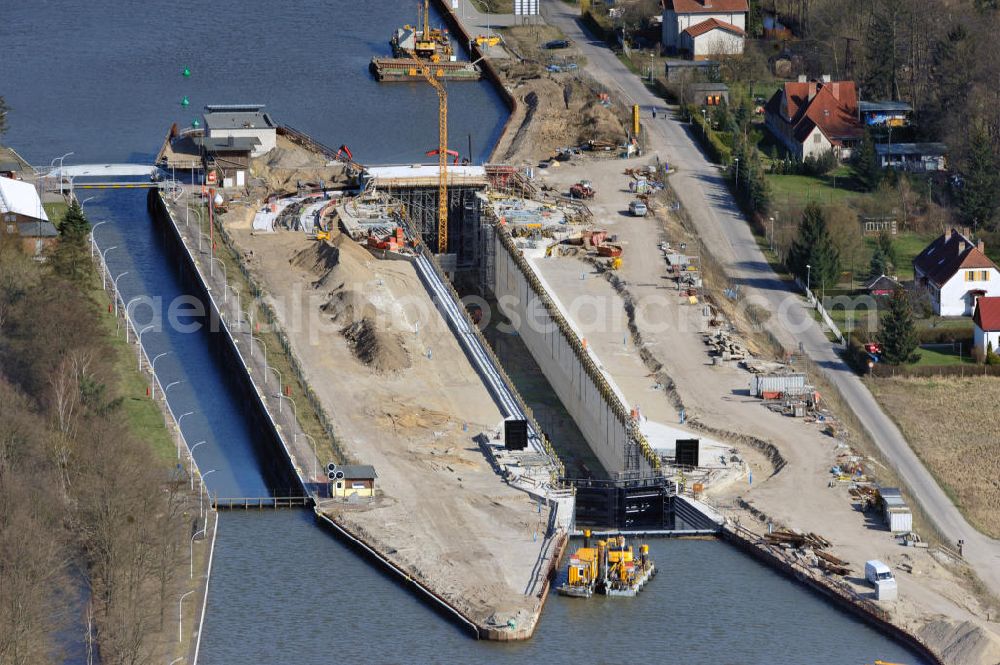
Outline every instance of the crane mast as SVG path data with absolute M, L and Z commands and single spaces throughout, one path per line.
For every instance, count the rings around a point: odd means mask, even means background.
M 447 134 L 447 93 L 443 85 L 433 74 L 429 66 L 419 60 L 415 55 L 411 54 L 411 56 L 423 76 L 431 86 L 435 88 L 438 96 L 439 107 L 438 111 L 439 127 L 438 159 L 439 169 L 438 194 L 438 253 L 446 253 L 448 248 L 448 211 L 447 188 L 447 147 L 448 143 Z

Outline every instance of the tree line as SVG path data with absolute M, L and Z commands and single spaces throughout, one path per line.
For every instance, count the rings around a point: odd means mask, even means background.
M 0 235 L 0 582 L 0 662 L 13 665 L 61 662 L 64 656 L 61 640 L 84 624 L 103 662 L 137 665 L 155 661 L 157 636 L 175 599 L 169 592 L 179 565 L 186 562 L 185 542 L 194 518 L 186 513 L 185 483 L 171 464 L 131 431 L 123 405 L 128 397 L 119 393 L 114 349 L 99 316 L 104 307 L 87 245 L 88 222 L 75 204 L 60 227 L 61 240 L 43 263 L 33 261 Z M 81 608 L 74 589 L 84 588 L 89 601 Z

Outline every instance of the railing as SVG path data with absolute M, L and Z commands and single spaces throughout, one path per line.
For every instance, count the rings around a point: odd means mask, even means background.
M 645 459 L 653 470 L 660 470 L 659 457 L 639 429 L 638 423 L 633 419 L 615 391 L 611 387 L 604 374 L 593 360 L 589 352 L 549 295 L 504 225 L 495 224 L 495 231 L 501 242 L 543 306 L 566 340 L 590 379 L 595 385 L 614 415 L 624 427 L 628 436 L 639 448 Z
M 144 358 L 160 396 L 164 410 L 164 420 L 168 427 L 172 424 L 177 436 L 178 459 L 181 455 L 180 447 L 182 442 L 187 453 L 192 474 L 197 473 L 201 479 L 201 472 L 191 452 L 190 446 L 179 425 L 178 419 L 166 397 L 166 392 L 153 367 L 150 359 L 141 341 L 140 335 L 129 315 L 126 304 L 123 300 L 120 293 L 115 287 L 104 258 L 104 254 L 91 233 L 92 248 L 97 250 L 92 251 L 104 280 L 106 290 L 114 303 L 116 318 L 121 307 L 126 328 L 126 338 L 130 329 L 136 341 L 140 370 Z
M 225 509 L 231 510 L 241 508 L 247 510 L 251 508 L 261 509 L 268 508 L 276 509 L 280 508 L 309 507 L 313 504 L 313 499 L 308 496 L 287 496 L 283 497 L 216 497 L 212 499 L 212 507 L 218 510 Z

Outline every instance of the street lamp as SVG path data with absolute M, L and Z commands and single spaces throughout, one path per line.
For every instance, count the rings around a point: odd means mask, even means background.
M 128 271 L 124 271 L 117 276 L 113 279 L 114 295 L 114 303 L 116 315 L 116 335 L 119 328 L 117 313 L 117 308 L 119 300 L 121 299 L 120 294 L 118 287 L 118 282 L 120 278 L 130 273 Z
M 811 265 L 807 264 L 807 293 L 812 301 L 812 296 L 810 288 L 811 284 Z
M 153 399 L 155 399 L 155 361 L 171 352 L 167 351 L 156 355 L 152 360 L 150 364 L 151 368 L 151 394 Z
M 703 116 L 703 133 L 707 138 L 707 113 L 706 109 L 702 108 L 701 112 Z
M 735 170 L 735 188 L 738 195 L 739 175 L 739 157 L 734 158 Z
M 229 288 L 234 291 L 236 298 L 236 310 L 237 318 L 236 325 L 241 327 L 242 323 L 241 296 L 240 291 L 234 286 Z
M 179 460 L 181 456 L 180 446 L 180 442 L 182 437 L 181 424 L 183 418 L 189 415 L 193 415 L 194 411 L 189 411 L 182 414 L 176 421 L 178 438 L 177 443 L 177 456 Z
M 180 597 L 179 606 L 179 616 L 178 637 L 178 641 L 181 642 L 183 634 L 182 625 L 182 608 L 184 599 L 188 596 L 194 593 L 194 589 L 185 593 Z
M 91 228 L 91 239 L 92 256 L 93 258 L 96 248 L 95 236 L 96 228 L 103 224 L 107 223 L 107 220 L 105 220 L 94 224 Z
M 279 396 L 279 413 L 281 413 L 281 409 L 282 399 L 289 401 L 293 409 L 293 420 L 291 428 L 293 432 L 293 445 L 297 445 L 297 408 L 294 401 L 290 398 L 282 394 L 279 389 L 278 398 Z
M 175 380 L 175 381 L 168 383 L 163 390 L 164 394 L 168 392 L 170 388 L 181 383 L 183 383 L 183 380 Z
M 770 215 L 769 220 L 770 225 L 769 234 L 769 246 L 772 253 L 774 252 L 774 217 Z
M 313 448 L 314 455 L 313 474 L 313 480 L 316 481 L 318 477 L 318 458 L 317 445 L 315 440 L 312 436 L 307 433 L 303 432 L 304 436 L 308 438 L 312 444 Z
M 275 373 L 277 377 L 278 383 L 278 389 L 280 394 L 281 386 L 283 385 L 281 375 L 279 371 L 273 367 L 268 368 Z M 265 388 L 267 383 L 266 378 L 266 373 L 265 376 Z M 279 413 L 280 411 L 280 399 L 279 401 Z
M 62 185 L 62 176 L 63 162 L 65 158 L 75 154 L 74 152 L 68 152 L 60 157 L 54 158 L 50 161 L 50 167 L 54 168 L 54 164 L 57 160 L 59 163 L 59 172 L 60 196 L 63 192 Z
M 137 341 L 138 345 L 138 371 L 141 371 L 141 365 L 142 351 L 143 349 L 141 339 L 143 334 L 156 326 L 154 324 L 150 324 L 145 327 L 139 332 Z
M 190 540 L 190 578 L 193 579 L 193 543 L 196 538 L 200 535 L 205 535 L 206 529 L 204 526 L 200 531 L 196 531 L 192 536 Z
M 106 289 L 107 265 L 106 261 L 106 257 L 107 253 L 119 246 L 115 245 L 106 249 L 101 252 L 103 272 L 102 270 L 102 288 Z
M 129 311 L 132 305 L 143 298 L 145 296 L 136 296 L 131 299 L 126 304 L 124 308 L 124 317 L 127 323 L 131 321 L 129 314 Z M 128 335 L 129 327 L 130 326 L 126 325 L 126 343 L 128 343 L 129 339 Z
M 200 514 L 204 517 L 203 499 L 205 491 L 205 481 L 206 477 L 217 470 L 213 469 L 201 475 L 200 481 L 201 489 L 199 496 L 199 502 Z
M 194 450 L 200 445 L 206 443 L 206 440 L 201 440 L 193 445 L 189 450 L 189 454 L 191 461 L 192 468 L 189 474 L 190 478 L 191 489 L 192 493 L 194 489 L 194 477 L 193 468 L 195 463 L 194 456 Z

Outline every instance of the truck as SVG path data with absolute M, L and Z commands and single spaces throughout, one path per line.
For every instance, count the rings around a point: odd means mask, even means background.
M 897 583 L 889 567 L 884 563 L 878 560 L 868 560 L 865 565 L 865 580 L 875 588 L 875 598 L 878 600 L 895 600 L 897 597 Z
M 572 198 L 583 199 L 592 199 L 596 193 L 590 181 L 583 180 L 570 187 L 569 193 Z

